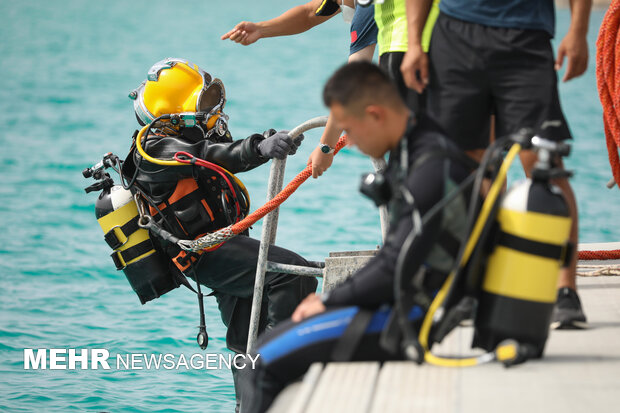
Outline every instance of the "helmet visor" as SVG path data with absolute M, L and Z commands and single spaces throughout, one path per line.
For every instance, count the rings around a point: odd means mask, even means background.
M 198 99 L 197 106 L 197 110 L 200 112 L 208 112 L 212 111 L 215 107 L 219 105 L 218 109 L 222 110 L 225 103 L 225 91 L 223 83 L 220 79 L 215 78 L 202 92 Z

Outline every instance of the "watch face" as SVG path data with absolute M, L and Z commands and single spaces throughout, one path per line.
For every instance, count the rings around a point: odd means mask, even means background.
M 321 147 L 321 151 L 326 154 L 329 153 L 330 149 L 330 147 L 328 145 L 324 144 Z

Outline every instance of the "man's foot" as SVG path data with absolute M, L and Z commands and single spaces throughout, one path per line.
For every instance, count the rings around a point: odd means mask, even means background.
M 585 315 L 582 309 L 580 300 L 576 291 L 568 287 L 563 287 L 558 290 L 558 294 L 552 318 L 551 327 L 553 329 L 583 329 L 588 327 Z

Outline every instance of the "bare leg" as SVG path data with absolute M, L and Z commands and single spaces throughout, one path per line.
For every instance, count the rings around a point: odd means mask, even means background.
M 576 200 L 568 179 L 564 178 L 551 181 L 561 189 L 565 196 L 567 202 L 572 223 L 570 234 L 570 241 L 575 246 L 575 250 L 567 267 L 561 268 L 558 281 L 558 294 L 552 320 L 551 327 L 555 329 L 574 329 L 587 328 L 586 318 L 581 305 L 576 289 L 576 276 L 577 258 L 576 248 L 578 240 L 578 213 Z M 521 159 L 526 175 L 529 176 L 537 159 L 536 154 L 530 151 L 525 151 L 521 153 Z M 563 168 L 561 160 L 558 165 Z

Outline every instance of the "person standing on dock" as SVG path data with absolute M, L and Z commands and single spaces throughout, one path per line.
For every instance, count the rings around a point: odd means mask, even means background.
M 491 114 L 495 116 L 495 132 L 498 137 L 509 135 L 525 127 L 533 129 L 539 136 L 556 141 L 572 138 L 561 108 L 558 91 L 556 72 L 567 59 L 567 67 L 562 81 L 567 81 L 583 74 L 587 68 L 588 52 L 586 37 L 592 0 L 571 0 L 571 23 L 567 34 L 559 45 L 556 59 L 550 42 L 555 33 L 555 13 L 553 0 L 514 0 L 503 2 L 488 0 L 441 0 L 440 13 L 433 31 L 428 56 L 422 49 L 421 36 L 431 5 L 431 0 L 407 0 L 407 13 L 409 25 L 409 47 L 401 67 L 406 84 L 421 93 L 425 90 L 428 94 L 427 109 L 458 145 L 475 159 L 480 159 L 489 142 Z M 577 202 L 567 178 L 553 180 L 562 190 L 569 204 L 573 224 L 570 239 L 573 246 L 573 253 L 569 265 L 561 270 L 557 301 L 552 324 L 553 328 L 585 328 L 587 324 L 576 289 L 578 226 Z M 535 153 L 527 151 L 520 155 L 525 174 L 529 176 L 537 160 Z

